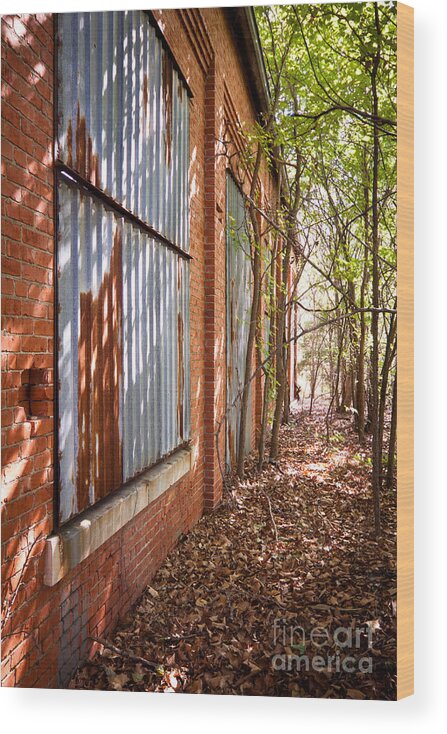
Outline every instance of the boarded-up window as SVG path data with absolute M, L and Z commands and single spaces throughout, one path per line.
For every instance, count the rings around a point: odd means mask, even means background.
M 189 125 L 189 99 L 186 85 L 147 14 L 142 11 L 71 13 L 58 15 L 58 72 L 57 191 L 58 213 L 58 378 L 59 522 L 67 521 L 184 443 L 189 437 L 189 218 L 188 207 Z
M 226 290 L 227 312 L 226 316 L 227 328 L 227 411 L 226 461 L 228 469 L 235 464 L 239 438 L 241 401 L 245 377 L 245 367 L 251 311 L 252 287 L 252 275 L 249 238 L 243 196 L 232 176 L 228 171 L 226 190 Z M 251 429 L 246 431 L 245 452 L 249 453 L 251 442 Z M 251 386 L 250 384 L 248 419 L 248 426 L 251 426 Z

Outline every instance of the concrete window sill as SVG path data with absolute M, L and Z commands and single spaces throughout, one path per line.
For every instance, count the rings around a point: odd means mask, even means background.
M 131 520 L 190 471 L 192 467 L 192 450 L 188 448 L 179 450 L 163 462 L 128 483 L 103 502 L 89 509 L 68 523 L 56 533 L 46 539 L 44 583 L 48 586 L 54 586 L 72 569 L 83 561 Z

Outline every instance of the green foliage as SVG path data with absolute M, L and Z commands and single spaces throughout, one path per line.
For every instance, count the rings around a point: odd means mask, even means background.
M 351 258 L 347 259 L 336 255 L 335 260 L 335 266 L 334 273 L 335 277 L 351 283 L 356 283 L 362 272 L 364 261 L 359 259 Z
M 334 317 L 360 307 L 368 308 L 372 300 L 372 177 L 374 124 L 379 134 L 378 208 L 379 218 L 380 299 L 383 309 L 395 308 L 396 280 L 396 81 L 397 77 L 396 44 L 396 3 L 384 2 L 377 5 L 368 2 L 255 7 L 272 97 L 273 123 L 267 131 L 259 127 L 252 134 L 283 169 L 290 186 L 283 196 L 293 193 L 297 162 L 302 161 L 302 174 L 299 181 L 301 200 L 297 221 L 299 245 L 318 267 L 318 272 L 306 265 L 305 279 L 310 285 L 306 303 L 309 312 L 301 312 L 305 327 L 331 322 Z M 366 326 L 365 355 L 369 359 L 371 313 L 350 316 L 346 339 L 340 339 L 341 324 L 334 327 L 338 336 L 330 346 L 328 340 L 319 346 L 326 367 L 330 361 L 334 369 L 341 349 L 341 367 L 355 366 L 358 354 L 361 325 Z M 301 369 L 314 370 L 311 353 L 315 346 L 315 338 L 310 334 L 301 341 Z M 380 337 L 383 352 L 389 317 L 385 312 L 381 317 Z M 373 119 L 373 74 L 377 85 L 378 117 Z M 322 284 L 321 273 L 329 274 Z M 324 369 L 326 377 L 334 370 Z

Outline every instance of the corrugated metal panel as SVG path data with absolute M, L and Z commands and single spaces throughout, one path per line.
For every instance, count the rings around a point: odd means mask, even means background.
M 119 11 L 102 13 L 64 13 L 59 15 L 59 109 L 58 156 L 61 160 L 185 251 L 189 250 L 189 226 L 187 201 L 189 154 L 188 118 L 189 100 L 185 86 L 144 11 Z
M 131 12 L 64 14 L 59 16 L 58 88 L 59 92 L 59 156 L 69 168 L 58 175 L 58 331 L 60 522 L 65 522 L 189 439 L 190 422 L 189 325 L 189 265 L 188 258 L 153 236 L 101 194 L 101 190 L 186 252 L 189 239 L 188 167 L 189 163 L 188 94 L 145 13 Z M 72 168 L 97 189 L 89 190 L 69 176 Z
M 182 257 L 106 207 L 93 196 L 61 180 L 58 187 L 59 214 L 58 283 L 59 300 L 58 327 L 60 341 L 58 355 L 59 390 L 60 518 L 63 522 L 108 494 L 130 478 L 173 450 L 189 438 L 189 266 Z
M 123 244 L 123 433 L 124 479 L 130 478 L 162 456 L 171 452 L 189 436 L 189 420 L 185 415 L 189 379 L 187 342 L 184 326 L 188 321 L 188 309 L 183 282 L 189 269 L 181 257 L 130 224 L 125 222 Z
M 121 257 L 123 226 L 122 219 L 84 192 L 61 182 L 58 188 L 59 217 L 58 278 L 59 307 L 58 312 L 58 332 L 60 341 L 58 353 L 59 407 L 60 503 L 60 518 L 62 522 L 111 492 L 122 483 L 122 429 L 120 421 L 120 405 L 122 398 L 122 276 Z
M 228 412 L 227 423 L 226 458 L 228 468 L 235 464 L 236 459 L 240 428 L 240 416 L 241 400 L 238 396 L 243 388 L 245 376 L 245 364 L 250 321 L 252 290 L 252 273 L 243 197 L 232 176 L 228 172 L 226 194 L 227 250 L 226 264 L 227 272 L 227 405 Z M 250 385 L 248 420 L 248 425 L 251 426 L 252 416 L 252 391 Z M 249 453 L 251 446 L 251 430 L 248 430 L 246 435 L 245 452 Z

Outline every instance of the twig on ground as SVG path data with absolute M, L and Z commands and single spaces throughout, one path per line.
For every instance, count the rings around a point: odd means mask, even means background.
M 267 499 L 269 508 L 269 511 L 273 527 L 276 542 L 278 542 L 278 532 L 276 523 L 273 515 L 271 503 L 270 499 L 267 493 L 263 490 L 261 490 L 264 495 Z
M 102 638 L 91 636 L 90 638 L 91 640 L 100 644 L 104 647 L 110 650 L 120 656 L 127 659 L 141 664 L 153 671 L 156 672 L 162 667 L 160 664 L 152 662 L 144 658 L 127 652 L 121 649 L 110 643 L 106 640 Z

